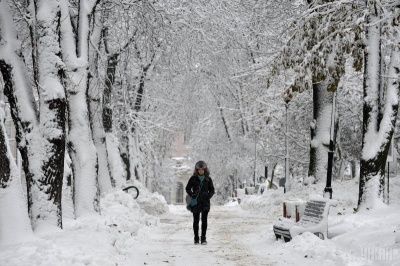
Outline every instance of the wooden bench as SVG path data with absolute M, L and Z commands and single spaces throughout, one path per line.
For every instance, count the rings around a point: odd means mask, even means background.
M 273 228 L 276 238 L 276 239 L 283 238 L 285 242 L 289 241 L 296 235 L 306 232 L 311 232 L 324 239 L 327 239 L 328 235 L 328 215 L 330 206 L 337 206 L 337 201 L 324 198 L 318 198 L 314 197 L 309 199 L 306 203 L 304 213 L 301 217 L 299 221 L 296 223 L 289 219 L 285 218 L 281 218 L 274 224 Z

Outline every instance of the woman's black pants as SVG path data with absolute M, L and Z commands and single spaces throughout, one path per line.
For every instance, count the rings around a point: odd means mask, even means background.
M 203 240 L 207 239 L 206 238 L 207 225 L 208 211 L 204 211 L 202 212 L 201 213 L 201 221 L 202 219 L 201 226 L 201 239 Z M 193 219 L 194 217 L 193 224 L 194 236 L 195 240 L 199 241 L 199 229 L 200 213 L 193 213 Z

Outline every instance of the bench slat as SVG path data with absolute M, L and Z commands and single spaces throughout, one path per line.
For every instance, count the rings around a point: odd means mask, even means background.
M 306 217 L 309 216 L 317 218 L 323 218 L 323 214 L 326 206 L 326 202 L 322 202 L 310 201 L 306 203 L 305 210 L 303 217 L 306 216 Z
M 322 218 L 323 216 L 323 212 L 309 211 L 307 213 L 306 211 L 303 215 L 304 218 L 304 216 L 309 217 Z

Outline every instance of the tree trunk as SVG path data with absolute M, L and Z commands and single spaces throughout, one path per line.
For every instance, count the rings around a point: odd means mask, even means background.
M 97 175 L 98 177 L 98 162 L 96 148 L 93 142 L 91 129 L 90 128 L 89 113 L 87 103 L 86 91 L 81 88 L 78 92 L 68 92 L 69 124 L 69 139 L 68 144 L 69 152 L 71 157 L 74 180 L 74 195 L 75 213 L 78 218 L 88 213 L 99 212 L 99 191 Z M 81 75 L 86 76 L 83 72 Z
M 120 143 L 114 134 L 113 129 L 112 94 L 115 81 L 115 74 L 118 63 L 119 63 L 120 53 L 129 45 L 130 41 L 127 42 L 120 51 L 110 54 L 108 42 L 108 29 L 106 26 L 103 30 L 103 35 L 105 50 L 108 55 L 107 60 L 105 85 L 102 100 L 102 118 L 106 139 L 106 144 L 108 156 L 108 163 L 110 167 L 111 176 L 116 186 L 120 186 L 124 184 L 126 180 L 130 179 L 129 155 L 127 153 L 128 146 L 127 141 L 125 146 L 121 145 L 121 146 L 125 152 L 121 152 L 119 148 Z M 106 12 L 104 16 L 106 17 L 110 14 Z M 127 130 L 124 124 L 123 127 Z
M 152 63 L 142 67 L 141 75 L 139 81 L 139 86 L 136 95 L 136 100 L 134 104 L 133 108 L 135 112 L 134 117 L 134 121 L 130 127 L 128 138 L 128 146 L 127 150 L 128 150 L 129 157 L 130 174 L 134 174 L 135 178 L 144 184 L 143 180 L 142 167 L 140 155 L 139 142 L 139 134 L 136 122 L 138 114 L 141 110 L 142 106 L 142 101 L 144 93 L 145 85 L 145 79 L 147 75 L 149 69 Z
M 229 133 L 228 125 L 224 115 L 223 110 L 221 107 L 220 101 L 217 98 L 217 107 L 219 108 L 222 121 L 226 134 L 227 138 L 229 142 L 231 141 L 231 137 Z
M 124 166 L 123 167 L 122 155 L 118 147 L 119 143 L 113 132 L 113 124 L 112 101 L 112 92 L 115 80 L 115 73 L 117 65 L 119 61 L 119 56 L 118 52 L 108 56 L 107 61 L 107 70 L 104 89 L 102 105 L 102 118 L 106 139 L 106 144 L 108 156 L 108 163 L 110 167 L 111 176 L 116 186 L 121 186 L 126 180 L 127 172 L 122 170 Z M 108 36 L 104 36 L 105 39 Z
M 327 171 L 327 166 L 329 146 L 330 141 L 331 121 L 332 108 L 334 93 L 328 91 L 329 81 L 323 81 L 317 84 L 313 84 L 313 122 L 310 128 L 311 130 L 310 157 L 308 177 L 314 177 L 314 182 L 326 181 Z
M 352 175 L 351 177 L 352 179 L 356 177 L 357 168 L 357 164 L 356 161 L 351 161 L 351 175 Z
M 10 159 L 9 153 L 10 155 L 8 141 L 6 142 L 7 138 L 5 128 L 3 123 L 4 119 L 4 111 L 1 108 L 0 110 L 0 158 L 3 158 L 0 162 L 0 188 L 4 188 L 8 187 L 8 183 L 12 179 L 11 172 Z M 0 108 L 4 107 L 1 106 Z
M 17 43 L 9 8 L 5 5 L 0 9 L 2 13 L 0 17 L 3 19 L 1 31 L 3 36 L 7 36 L 7 44 L 0 46 L 0 67 L 6 84 L 5 89 L 11 108 L 14 122 L 17 132 L 17 140 L 23 161 L 25 173 L 27 179 L 28 199 L 28 208 L 34 229 L 41 224 L 62 227 L 61 196 L 65 143 L 65 97 L 64 88 L 61 82 L 63 64 L 60 58 L 59 34 L 60 12 L 58 1 L 41 0 L 34 3 L 38 11 L 35 20 L 37 30 L 34 41 L 37 45 L 37 68 L 35 72 L 37 76 L 36 84 L 41 88 L 39 92 L 39 116 L 34 102 L 32 92 L 27 80 L 28 74 L 22 59 L 17 56 L 18 47 L 13 47 L 12 43 Z M 46 15 L 42 17 L 44 13 L 42 9 L 46 9 Z
M 97 12 L 93 17 L 91 39 L 92 45 L 89 46 L 89 67 L 90 71 L 88 92 L 91 128 L 92 129 L 93 139 L 98 156 L 98 178 L 100 193 L 107 192 L 111 190 L 114 183 L 110 170 L 108 159 L 108 155 L 106 141 L 105 128 L 103 125 L 103 121 L 102 117 L 103 109 L 101 98 L 104 93 L 103 86 L 100 84 L 98 74 L 98 51 L 100 47 L 102 24 Z M 92 46 L 96 45 L 96 47 Z
M 110 167 L 111 175 L 116 186 L 121 186 L 126 180 L 130 180 L 131 176 L 129 157 L 129 150 L 127 136 L 125 136 L 127 129 L 126 124 L 122 124 L 121 127 L 124 132 L 121 139 L 121 144 L 117 139 L 113 132 L 112 92 L 115 80 L 115 73 L 119 60 L 119 53 L 115 53 L 107 57 L 107 71 L 102 101 L 102 118 L 106 139 L 106 144 L 108 156 L 108 163 Z M 106 40 L 104 45 L 108 47 Z
M 132 175 L 131 176 L 131 171 L 129 155 L 129 139 L 126 131 L 123 131 L 121 138 L 120 146 L 121 156 L 122 161 L 125 169 L 126 175 L 126 180 L 130 180 Z
M 273 182 L 276 168 L 278 164 L 279 163 L 275 163 L 272 169 L 271 176 L 271 181 L 268 188 L 271 189 L 272 189 L 273 185 Z
M 111 102 L 112 96 L 112 88 L 115 81 L 115 75 L 116 67 L 118 63 L 118 54 L 113 54 L 108 57 L 107 62 L 107 76 L 105 82 L 105 86 L 103 96 L 103 106 L 102 119 L 104 127 L 105 132 L 107 133 L 111 133 L 112 131 L 112 100 Z
M 142 167 L 140 155 L 139 143 L 138 138 L 138 134 L 135 130 L 132 134 L 128 136 L 129 140 L 128 142 L 129 144 L 129 158 L 130 164 L 129 162 L 130 168 L 130 172 L 134 174 L 135 178 L 141 182 L 143 184 L 144 184 L 144 180 L 142 171 Z
M 68 69 L 68 101 L 68 120 L 69 130 L 68 147 L 72 162 L 72 166 L 74 178 L 74 194 L 75 213 L 77 217 L 95 213 L 99 211 L 98 162 L 98 157 L 92 136 L 91 121 L 88 98 L 89 76 L 88 78 L 90 20 L 93 16 L 94 9 L 96 5 L 96 1 L 85 1 L 81 0 L 79 3 L 77 31 L 74 35 L 71 19 L 69 15 L 69 10 L 68 1 L 62 0 L 62 8 L 61 8 L 63 19 L 61 25 L 61 33 L 62 55 Z
M 242 97 L 242 85 L 239 85 L 239 88 L 237 89 L 238 101 L 240 113 L 241 128 L 242 132 L 242 136 L 246 136 L 249 130 L 247 122 L 247 118 L 246 120 L 244 113 L 245 114 L 243 106 Z
M 124 168 L 124 166 L 119 148 L 120 146 L 118 138 L 112 133 L 106 133 L 106 141 L 107 145 L 108 161 L 110 169 L 111 174 L 112 172 L 113 179 L 115 182 L 115 187 L 120 187 L 125 183 L 127 179 L 126 177 L 127 173 Z
M 29 214 L 33 202 L 31 188 L 32 180 L 37 179 L 34 174 L 39 172 L 34 168 L 28 155 L 31 151 L 31 142 L 35 139 L 26 137 L 26 132 L 36 132 L 37 126 L 36 108 L 34 107 L 33 96 L 29 92 L 29 86 L 23 76 L 18 75 L 19 73 L 23 73 L 23 71 L 18 71 L 23 67 L 22 60 L 18 61 L 18 57 L 16 54 L 8 53 L 11 58 L 7 58 L 4 60 L 0 58 L 0 69 L 2 73 L 5 85 L 4 88 L 4 93 L 7 97 L 11 109 L 11 113 L 17 133 L 16 138 L 21 155 L 27 184 L 27 201 Z M 23 99 L 26 104 L 24 109 L 21 105 L 21 100 L 16 99 Z M 0 3 L 4 5 L 5 0 L 2 0 Z M 18 79 L 21 83 L 15 84 Z M 0 17 L 4 17 L 2 13 Z M 12 67 L 11 63 L 15 63 Z M 1 32 L 4 29 L 0 28 Z M 32 114 L 28 111 L 32 111 Z
M 367 25 L 366 32 L 366 41 L 367 45 L 364 52 L 364 74 L 363 89 L 364 93 L 363 112 L 363 136 L 362 155 L 360 164 L 360 176 L 358 206 L 358 210 L 363 209 L 371 209 L 382 203 L 383 199 L 383 192 L 386 161 L 391 139 L 393 134 L 398 110 L 399 89 L 399 70 L 400 54 L 398 46 L 394 46 L 391 55 L 388 75 L 389 79 L 385 94 L 381 93 L 384 89 L 382 86 L 381 77 L 386 76 L 382 73 L 381 46 L 381 31 L 379 7 L 376 2 L 369 2 L 370 13 L 366 20 Z M 396 44 L 400 43 L 398 34 L 396 34 Z
M 68 152 L 66 152 L 64 164 L 64 176 L 63 180 L 62 201 L 63 219 L 66 218 L 70 219 L 74 219 L 76 218 L 74 210 L 73 197 L 73 180 L 71 160 L 69 156 Z
M 58 226 L 62 228 L 62 217 L 61 204 L 62 184 L 64 168 L 65 144 L 65 124 L 66 102 L 64 88 L 62 83 L 63 77 L 63 64 L 60 57 L 61 55 L 59 39 L 60 37 L 60 7 L 58 1 L 48 0 L 41 0 L 37 2 L 38 13 L 36 21 L 37 29 L 38 81 L 38 85 L 41 90 L 40 97 L 40 122 L 41 134 L 43 134 L 46 140 L 42 168 L 44 175 L 42 180 L 35 181 L 36 185 L 41 184 L 38 193 L 43 192 L 47 194 L 48 200 L 53 201 L 54 206 L 48 205 L 44 208 L 43 204 L 38 205 L 33 211 L 32 216 L 34 218 L 43 215 L 42 219 L 48 222 L 51 215 L 46 213 L 45 208 L 50 213 L 56 213 Z M 42 9 L 47 10 L 46 16 L 41 17 Z M 33 183 L 31 188 L 36 188 Z

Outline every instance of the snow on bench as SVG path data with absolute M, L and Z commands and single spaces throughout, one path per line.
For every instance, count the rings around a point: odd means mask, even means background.
M 303 215 L 306 201 L 299 199 L 288 199 L 283 202 L 283 217 L 288 218 L 295 218 L 295 222 L 298 222 L 300 219 L 300 215 Z
M 337 201 L 320 197 L 311 197 L 306 203 L 304 213 L 301 218 L 299 222 L 296 223 L 289 219 L 281 217 L 274 225 L 273 228 L 276 238 L 276 239 L 283 238 L 285 242 L 289 241 L 296 235 L 306 232 L 310 232 L 323 237 L 323 239 L 327 239 L 328 235 L 328 215 L 330 206 L 337 206 Z

